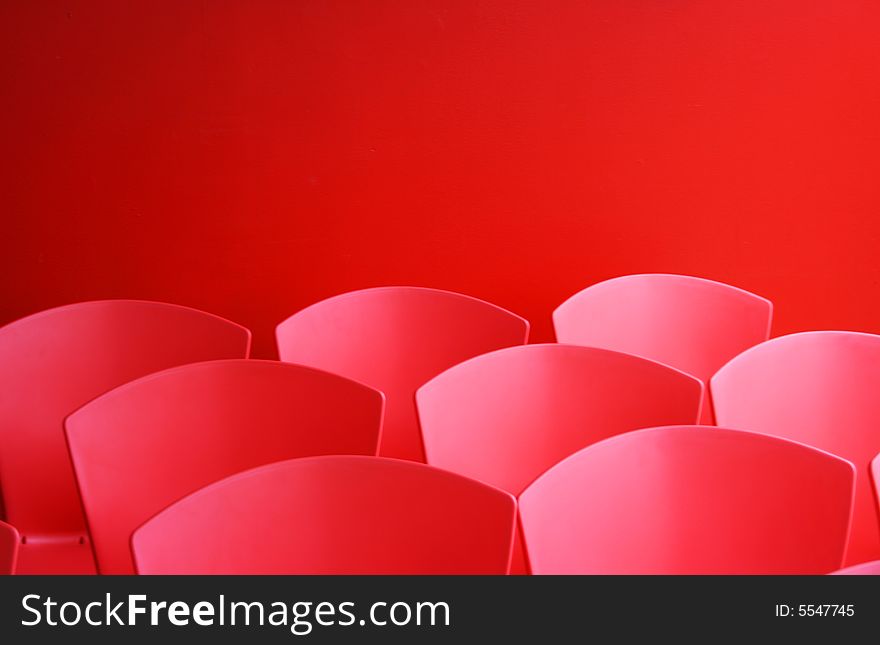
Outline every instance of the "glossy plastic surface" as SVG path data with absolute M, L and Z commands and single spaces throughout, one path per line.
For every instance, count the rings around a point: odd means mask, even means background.
M 516 495 L 549 467 L 586 445 L 619 433 L 649 426 L 697 422 L 703 387 L 698 380 L 673 368 L 631 355 L 602 349 L 552 344 L 508 348 L 471 359 L 444 372 L 419 389 L 416 396 L 428 463 L 495 485 Z M 529 572 L 519 533 L 516 540 L 511 572 L 517 574 Z
M 659 361 L 696 376 L 705 383 L 721 366 L 746 349 L 769 338 L 773 305 L 768 300 L 730 285 L 691 276 L 663 274 L 645 274 L 619 277 L 595 284 L 570 297 L 553 312 L 553 321 L 557 339 L 561 343 L 600 347 L 630 353 Z M 712 423 L 712 412 L 707 399 L 703 407 L 702 423 Z
M 381 390 L 386 396 L 386 413 L 380 455 L 422 461 L 424 456 L 413 399 L 414 391 L 428 380 L 449 367 L 476 355 L 504 347 L 523 344 L 527 340 L 529 324 L 523 318 L 487 302 L 452 292 L 413 287 L 384 287 L 346 293 L 317 303 L 297 313 L 278 325 L 276 335 L 281 360 L 313 366 L 349 377 Z
M 271 361 L 229 360 L 187 365 L 154 374 L 112 390 L 75 412 L 66 421 L 68 439 L 100 573 L 133 573 L 129 544 L 132 530 L 169 504 L 196 490 L 232 474 L 264 464 L 296 457 L 330 454 L 375 454 L 381 427 L 383 396 L 380 392 L 340 376 L 307 367 Z
M 233 476 L 206 488 L 169 507 L 135 532 L 131 543 L 139 574 L 502 574 L 508 570 L 515 515 L 515 500 L 511 495 L 460 476 L 413 462 L 383 458 L 333 456 L 301 459 L 273 464 Z
M 533 572 L 539 574 L 823 574 L 839 569 L 844 554 L 853 496 L 854 468 L 849 462 L 814 448 L 772 436 L 706 426 L 681 426 L 647 429 L 614 437 L 579 451 L 544 474 L 520 496 L 520 514 Z
M 17 527 L 35 553 L 45 545 L 64 543 L 79 544 L 86 531 L 63 431 L 63 418 L 84 403 L 114 387 L 151 372 L 186 363 L 211 359 L 247 357 L 251 337 L 247 329 L 211 314 L 175 305 L 143 301 L 113 300 L 74 304 L 38 313 L 0 328 L 0 481 L 7 520 Z M 39 558 L 29 553 L 20 563 L 19 571 L 26 574 Z M 59 573 L 65 568 L 61 559 Z
M 0 575 L 12 575 L 15 571 L 18 552 L 21 539 L 17 530 L 12 526 L 0 520 Z
M 858 564 L 833 572 L 833 575 L 861 575 L 880 576 L 880 560 L 872 561 Z
M 533 480 L 557 462 L 589 444 L 620 433 L 650 426 L 695 423 L 698 417 L 703 385 L 695 378 L 661 364 L 627 354 L 602 349 L 555 344 L 543 344 L 509 348 L 476 357 L 447 370 L 417 390 L 416 398 L 429 464 L 492 484 L 517 495 Z
M 828 451 L 855 463 L 857 470 L 856 500 L 852 532 L 846 558 L 847 565 L 880 558 L 880 530 L 876 502 L 869 475 L 870 462 L 880 450 L 880 336 L 853 332 L 824 331 L 799 333 L 773 339 L 749 350 L 726 365 L 711 379 L 711 391 L 718 421 L 722 425 L 787 437 Z

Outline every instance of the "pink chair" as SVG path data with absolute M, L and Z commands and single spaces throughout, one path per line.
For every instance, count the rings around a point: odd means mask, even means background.
M 616 434 L 654 425 L 695 423 L 699 416 L 703 384 L 689 375 L 656 362 L 626 354 L 602 349 L 555 344 L 511 347 L 473 358 L 440 374 L 419 389 L 416 396 L 428 464 L 483 481 L 517 495 L 549 467 L 587 445 Z M 517 545 L 512 572 L 519 573 L 528 570 Z
M 880 560 L 877 560 L 858 564 L 842 569 L 838 570 L 829 575 L 860 575 L 880 576 Z
M 16 526 L 24 538 L 18 561 L 18 573 L 94 573 L 94 564 L 61 423 L 65 416 L 89 400 L 124 382 L 170 366 L 216 358 L 247 357 L 251 337 L 247 329 L 218 317 L 186 307 L 144 301 L 112 300 L 76 304 L 40 312 L 0 328 L 0 460 L 0 481 L 7 520 Z
M 220 481 L 175 503 L 140 527 L 132 537 L 132 549 L 139 574 L 504 574 L 508 570 L 515 517 L 515 500 L 507 493 L 468 479 L 418 463 L 377 457 L 334 456 L 297 459 L 264 466 Z
M 520 517 L 533 572 L 537 574 L 822 574 L 838 569 L 844 556 L 853 498 L 854 468 L 849 462 L 814 448 L 776 437 L 709 426 L 679 426 L 647 429 L 620 435 L 583 449 L 547 471 L 519 496 Z
M 718 282 L 682 275 L 648 274 L 624 276 L 595 284 L 572 296 L 554 311 L 553 319 L 557 340 L 561 343 L 600 347 L 630 353 L 662 362 L 693 375 L 705 383 L 725 363 L 744 350 L 767 339 L 770 332 L 772 305 L 768 300 L 743 290 Z M 704 402 L 701 423 L 713 423 L 712 411 L 707 396 Z
M 129 542 L 135 528 L 171 503 L 200 488 L 235 473 L 267 463 L 297 457 L 330 454 L 376 454 L 382 418 L 383 395 L 378 391 L 342 377 L 307 367 L 270 361 L 224 360 L 182 366 L 148 376 L 110 391 L 73 413 L 66 421 L 69 446 L 100 573 L 121 574 L 133 573 Z
M 21 540 L 19 533 L 14 527 L 0 520 L 0 575 L 12 575 L 16 570 L 16 562 Z
M 528 334 L 528 322 L 506 310 L 474 298 L 451 292 L 416 287 L 384 287 L 346 293 L 317 303 L 297 313 L 278 325 L 276 335 L 281 360 L 308 365 L 340 374 L 367 384 L 384 392 L 388 399 L 380 455 L 422 461 L 424 456 L 412 394 L 422 384 L 443 370 L 470 357 L 503 347 L 525 344 Z
M 852 461 L 857 467 L 856 498 L 852 528 L 845 565 L 849 565 L 880 558 L 880 527 L 869 475 L 870 461 L 880 449 L 880 335 L 828 331 L 799 333 L 773 339 L 746 351 L 720 370 L 711 380 L 711 392 L 718 422 L 726 426 L 777 435 L 812 445 Z

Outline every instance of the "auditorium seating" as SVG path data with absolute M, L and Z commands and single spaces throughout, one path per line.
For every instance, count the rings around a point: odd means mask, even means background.
M 772 307 L 767 300 L 730 286 L 695 277 L 658 274 L 626 276 L 596 284 L 565 301 L 551 316 L 558 342 L 528 345 L 529 322 L 503 308 L 459 293 L 419 287 L 377 287 L 342 294 L 301 309 L 274 329 L 280 361 L 250 359 L 251 332 L 215 315 L 176 305 L 126 299 L 85 302 L 42 311 L 0 328 L 0 574 L 260 573 L 281 574 L 877 574 L 880 555 L 880 335 L 839 331 L 801 332 L 768 340 Z
M 470 359 L 440 374 L 418 390 L 416 400 L 429 464 L 486 482 L 518 496 L 526 486 L 548 468 L 584 446 L 619 433 L 649 426 L 697 422 L 703 387 L 698 380 L 682 372 L 647 359 L 608 350 L 555 344 L 510 347 Z M 514 560 L 514 573 L 528 570 L 518 550 Z
M 465 295 L 433 289 L 410 287 L 384 287 L 351 292 L 330 298 L 309 306 L 278 325 L 276 333 L 280 360 L 308 365 L 340 374 L 362 382 L 384 392 L 386 396 L 386 413 L 380 455 L 422 461 L 424 456 L 413 399 L 415 390 L 438 373 L 468 358 L 503 347 L 525 344 L 530 326 L 523 318 L 494 305 Z
M 764 298 L 729 285 L 691 276 L 663 274 L 646 274 L 619 277 L 592 285 L 569 298 L 553 312 L 553 321 L 558 342 L 599 347 L 630 353 L 662 362 L 693 375 L 707 384 L 710 377 L 729 360 L 746 349 L 767 339 L 770 331 L 773 304 Z M 713 423 L 712 409 L 707 396 L 703 404 L 702 423 Z
M 852 530 L 847 551 L 846 565 L 880 558 L 880 529 L 877 505 L 869 474 L 870 462 L 880 450 L 880 336 L 853 332 L 824 331 L 799 333 L 776 338 L 755 347 L 738 356 L 720 370 L 711 380 L 711 391 L 719 424 L 782 436 L 822 449 L 851 461 L 857 468 L 856 496 Z
M 118 574 L 133 573 L 128 542 L 134 529 L 169 504 L 206 485 L 252 467 L 296 457 L 331 454 L 375 455 L 381 426 L 383 399 L 382 393 L 339 376 L 307 367 L 271 361 L 225 360 L 186 365 L 160 372 L 114 389 L 84 406 L 67 419 L 66 426 L 72 459 L 94 547 L 99 572 Z
M 74 304 L 37 313 L 0 328 L 0 478 L 6 518 L 23 536 L 18 565 L 19 573 L 94 573 L 94 565 L 63 431 L 63 419 L 82 404 L 116 386 L 158 370 L 201 360 L 248 357 L 251 333 L 243 327 L 213 315 L 178 305 L 129 300 L 109 300 Z

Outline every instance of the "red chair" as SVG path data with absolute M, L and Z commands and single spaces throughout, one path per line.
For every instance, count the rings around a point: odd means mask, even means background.
M 847 552 L 846 565 L 880 558 L 880 527 L 869 475 L 870 462 L 880 449 L 880 335 L 828 331 L 799 333 L 773 339 L 747 351 L 722 368 L 711 380 L 711 390 L 718 422 L 726 426 L 777 435 L 812 445 L 850 460 L 857 468 L 856 498 L 852 530 Z
M 528 322 L 512 313 L 489 303 L 460 294 L 432 289 L 409 287 L 384 287 L 346 293 L 307 307 L 278 325 L 276 335 L 281 360 L 308 365 L 340 374 L 367 384 L 384 392 L 388 399 L 380 455 L 422 461 L 424 456 L 412 394 L 422 384 L 440 372 L 470 357 L 507 346 L 525 344 L 528 334 Z
M 185 307 L 144 301 L 113 300 L 75 304 L 41 312 L 0 328 L 0 465 L 0 481 L 7 518 L 22 533 L 24 541 L 19 556 L 18 573 L 94 573 L 94 564 L 63 432 L 63 418 L 82 404 L 116 386 L 149 373 L 180 364 L 217 358 L 247 357 L 251 336 L 247 329 L 216 316 Z
M 699 416 L 703 384 L 687 374 L 653 361 L 609 350 L 554 344 L 544 344 L 508 348 L 473 358 L 440 374 L 419 389 L 416 398 L 428 463 L 487 483 L 517 495 L 539 475 L 565 457 L 590 444 L 616 434 L 654 425 L 695 423 Z M 527 571 L 518 544 L 513 566 L 513 573 Z
M 139 528 L 132 537 L 132 549 L 139 574 L 504 574 L 508 570 L 515 517 L 515 500 L 507 493 L 454 474 L 414 462 L 376 457 L 333 456 L 297 459 L 264 466 L 220 481 L 175 503 Z
M 874 560 L 876 561 L 867 562 L 855 565 L 833 572 L 831 575 L 876 575 L 880 576 L 880 560 Z
M 330 454 L 376 454 L 382 418 L 383 395 L 378 391 L 342 377 L 307 367 L 270 361 L 228 360 L 187 365 L 160 372 L 122 386 L 98 398 L 71 415 L 66 422 L 69 445 L 100 573 L 125 574 L 133 572 L 129 543 L 132 532 L 147 519 L 185 495 L 232 474 L 267 463 L 297 457 Z
M 21 540 L 19 533 L 14 527 L 0 520 L 0 575 L 10 575 L 15 573 L 17 557 Z
M 572 296 L 554 311 L 553 319 L 557 340 L 562 343 L 599 347 L 630 353 L 668 364 L 695 376 L 705 383 L 725 363 L 746 349 L 769 338 L 773 304 L 761 297 L 726 284 L 689 276 L 660 274 L 646 274 L 620 277 L 595 284 Z M 701 422 L 711 425 L 713 417 L 707 395 L 704 402 Z
M 679 426 L 647 429 L 617 436 L 584 449 L 547 471 L 519 497 L 520 518 L 532 567 L 535 574 L 825 574 L 838 568 L 843 558 L 853 501 L 854 467 L 847 461 L 805 445 L 766 435 L 706 426 Z

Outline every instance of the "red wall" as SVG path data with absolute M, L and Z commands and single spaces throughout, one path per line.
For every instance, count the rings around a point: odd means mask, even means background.
M 657 271 L 690 273 L 730 282 L 775 300 L 778 333 L 810 328 L 880 329 L 880 4 L 872 0 L 766 0 L 761 2 L 622 0 L 536 2 L 532 0 L 194 1 L 19 2 L 0 7 L 2 117 L 0 323 L 47 307 L 87 298 L 134 297 L 178 302 L 216 312 L 253 328 L 258 355 L 272 355 L 272 326 L 287 315 L 322 297 L 360 287 L 396 283 L 443 287 L 489 299 L 531 318 L 536 340 L 551 339 L 550 310 L 567 296 L 592 282 L 623 273 Z

